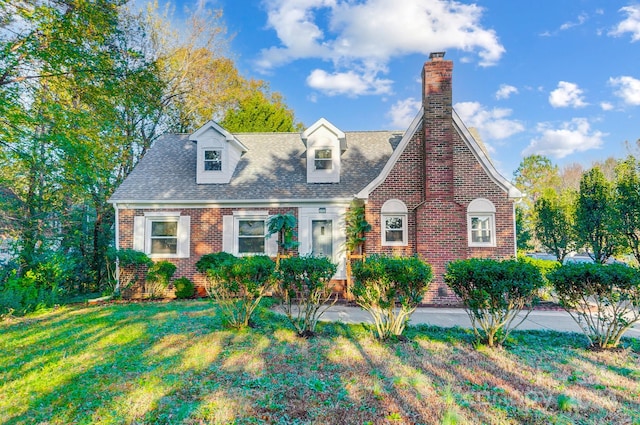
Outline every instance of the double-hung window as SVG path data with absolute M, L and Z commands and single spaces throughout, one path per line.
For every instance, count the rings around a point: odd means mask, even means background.
M 133 249 L 144 252 L 152 258 L 188 258 L 190 254 L 190 216 L 180 215 L 180 212 L 164 212 L 145 212 L 145 216 L 138 216 L 134 217 L 134 234 Z
M 381 209 L 381 234 L 382 246 L 404 246 L 408 245 L 408 229 L 407 225 L 408 211 L 406 205 L 401 200 L 393 199 L 385 202 Z
M 204 151 L 204 171 L 222 171 L 222 150 L 214 149 L 208 149 Z
M 154 255 L 158 254 L 162 255 L 166 254 L 171 255 L 177 254 L 178 238 L 178 218 L 170 219 L 156 220 L 150 219 L 150 254 Z
M 265 254 L 265 235 L 266 225 L 264 219 L 239 218 L 237 222 L 238 227 L 237 238 L 237 251 L 239 255 Z
M 314 160 L 316 170 L 333 170 L 332 150 L 327 148 L 325 149 L 316 149 L 315 152 L 315 162 Z
M 491 201 L 483 198 L 479 198 L 472 201 L 467 208 L 468 245 L 471 247 L 496 247 L 495 213 L 495 207 Z

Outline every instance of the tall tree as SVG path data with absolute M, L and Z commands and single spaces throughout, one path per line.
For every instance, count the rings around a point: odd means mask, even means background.
M 624 234 L 626 245 L 631 251 L 639 264 L 640 262 L 640 165 L 633 156 L 628 156 L 625 160 L 620 162 L 616 170 L 616 211 L 620 224 L 619 231 Z
M 539 242 L 535 239 L 534 222 L 534 204 L 544 191 L 550 188 L 558 189 L 560 185 L 560 179 L 557 165 L 553 164 L 549 158 L 539 155 L 531 155 L 524 158 L 521 162 L 518 168 L 514 173 L 514 183 L 524 192 L 524 198 L 516 205 L 517 213 L 521 219 L 519 224 L 523 235 L 533 235 L 534 237 L 529 239 L 526 245 L 518 245 L 518 250 L 528 250 L 531 245 L 538 248 Z M 524 238 L 519 238 L 517 242 L 525 243 Z
M 580 190 L 576 205 L 576 231 L 578 242 L 587 249 L 589 255 L 595 262 L 603 264 L 609 259 L 620 246 L 619 230 L 616 218 L 614 191 L 613 184 L 607 180 L 599 167 L 594 167 L 583 175 L 580 185 Z
M 265 95 L 262 91 L 254 91 L 253 93 L 240 101 L 238 107 L 227 111 L 224 118 L 221 123 L 224 128 L 232 132 L 288 132 L 300 130 L 301 125 L 294 124 L 294 114 L 284 103 L 281 96 L 275 93 L 270 96 Z
M 559 195 L 554 189 L 547 189 L 536 201 L 534 206 L 535 214 L 535 231 L 537 239 L 545 249 L 554 254 L 559 262 L 562 263 L 564 259 L 576 246 L 574 230 L 575 224 L 575 201 L 578 194 L 571 189 L 565 189 Z

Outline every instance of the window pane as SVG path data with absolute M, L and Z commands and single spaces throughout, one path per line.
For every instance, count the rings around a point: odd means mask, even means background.
M 386 229 L 402 229 L 402 218 L 400 217 L 388 217 L 385 222 L 386 224 Z
M 265 233 L 264 228 L 265 224 L 264 220 L 239 220 L 239 236 L 264 236 Z
M 163 239 L 151 239 L 151 254 L 177 254 L 177 238 L 165 238 Z
M 402 230 L 387 230 L 385 233 L 385 237 L 387 242 L 403 242 L 403 234 Z
M 177 221 L 155 221 L 157 222 L 152 222 L 152 226 L 151 235 L 153 237 L 171 237 L 169 236 L 177 237 Z
M 208 150 L 206 151 L 205 152 L 205 160 L 220 160 L 221 158 L 221 152 L 216 150 Z
M 243 254 L 252 253 L 256 253 L 261 254 L 265 252 L 264 244 L 265 240 L 264 237 L 240 237 L 238 241 L 238 252 Z

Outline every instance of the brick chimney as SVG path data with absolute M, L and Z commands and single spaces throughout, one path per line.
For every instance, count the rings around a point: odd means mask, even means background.
M 425 63 L 422 74 L 423 84 L 424 132 L 426 187 L 425 194 L 427 200 L 447 200 L 452 201 L 454 196 L 453 175 L 452 85 L 452 79 L 453 61 L 444 60 L 444 52 L 430 53 L 430 61 Z

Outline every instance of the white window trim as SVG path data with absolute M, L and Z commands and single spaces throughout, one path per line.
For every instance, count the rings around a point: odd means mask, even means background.
M 153 259 L 188 258 L 190 254 L 190 216 L 182 216 L 177 212 L 145 212 L 144 217 L 140 216 L 134 218 L 134 249 L 140 250 Z M 177 222 L 177 245 L 175 254 L 151 254 L 151 230 L 153 222 Z M 139 220 L 139 224 L 135 222 Z
M 467 208 L 467 219 L 468 247 L 497 247 L 496 238 L 495 207 L 491 201 L 483 198 L 479 198 L 472 201 Z M 489 242 L 477 242 L 473 241 L 472 220 L 474 218 L 489 218 L 489 224 L 490 238 Z
M 381 243 L 382 246 L 408 246 L 408 211 L 406 205 L 402 201 L 395 199 L 390 199 L 385 202 L 381 208 L 380 219 Z M 386 219 L 392 217 L 398 217 L 402 219 L 402 241 L 387 241 L 386 236 Z
M 250 212 L 234 212 L 234 224 L 233 245 L 233 249 L 234 255 L 239 256 L 264 255 L 267 255 L 268 247 L 268 242 L 266 235 L 268 231 L 267 226 L 267 214 L 262 214 L 262 212 L 259 214 L 247 214 Z M 239 253 L 239 232 L 240 228 L 239 221 L 264 221 L 264 248 L 263 252 L 259 253 Z

